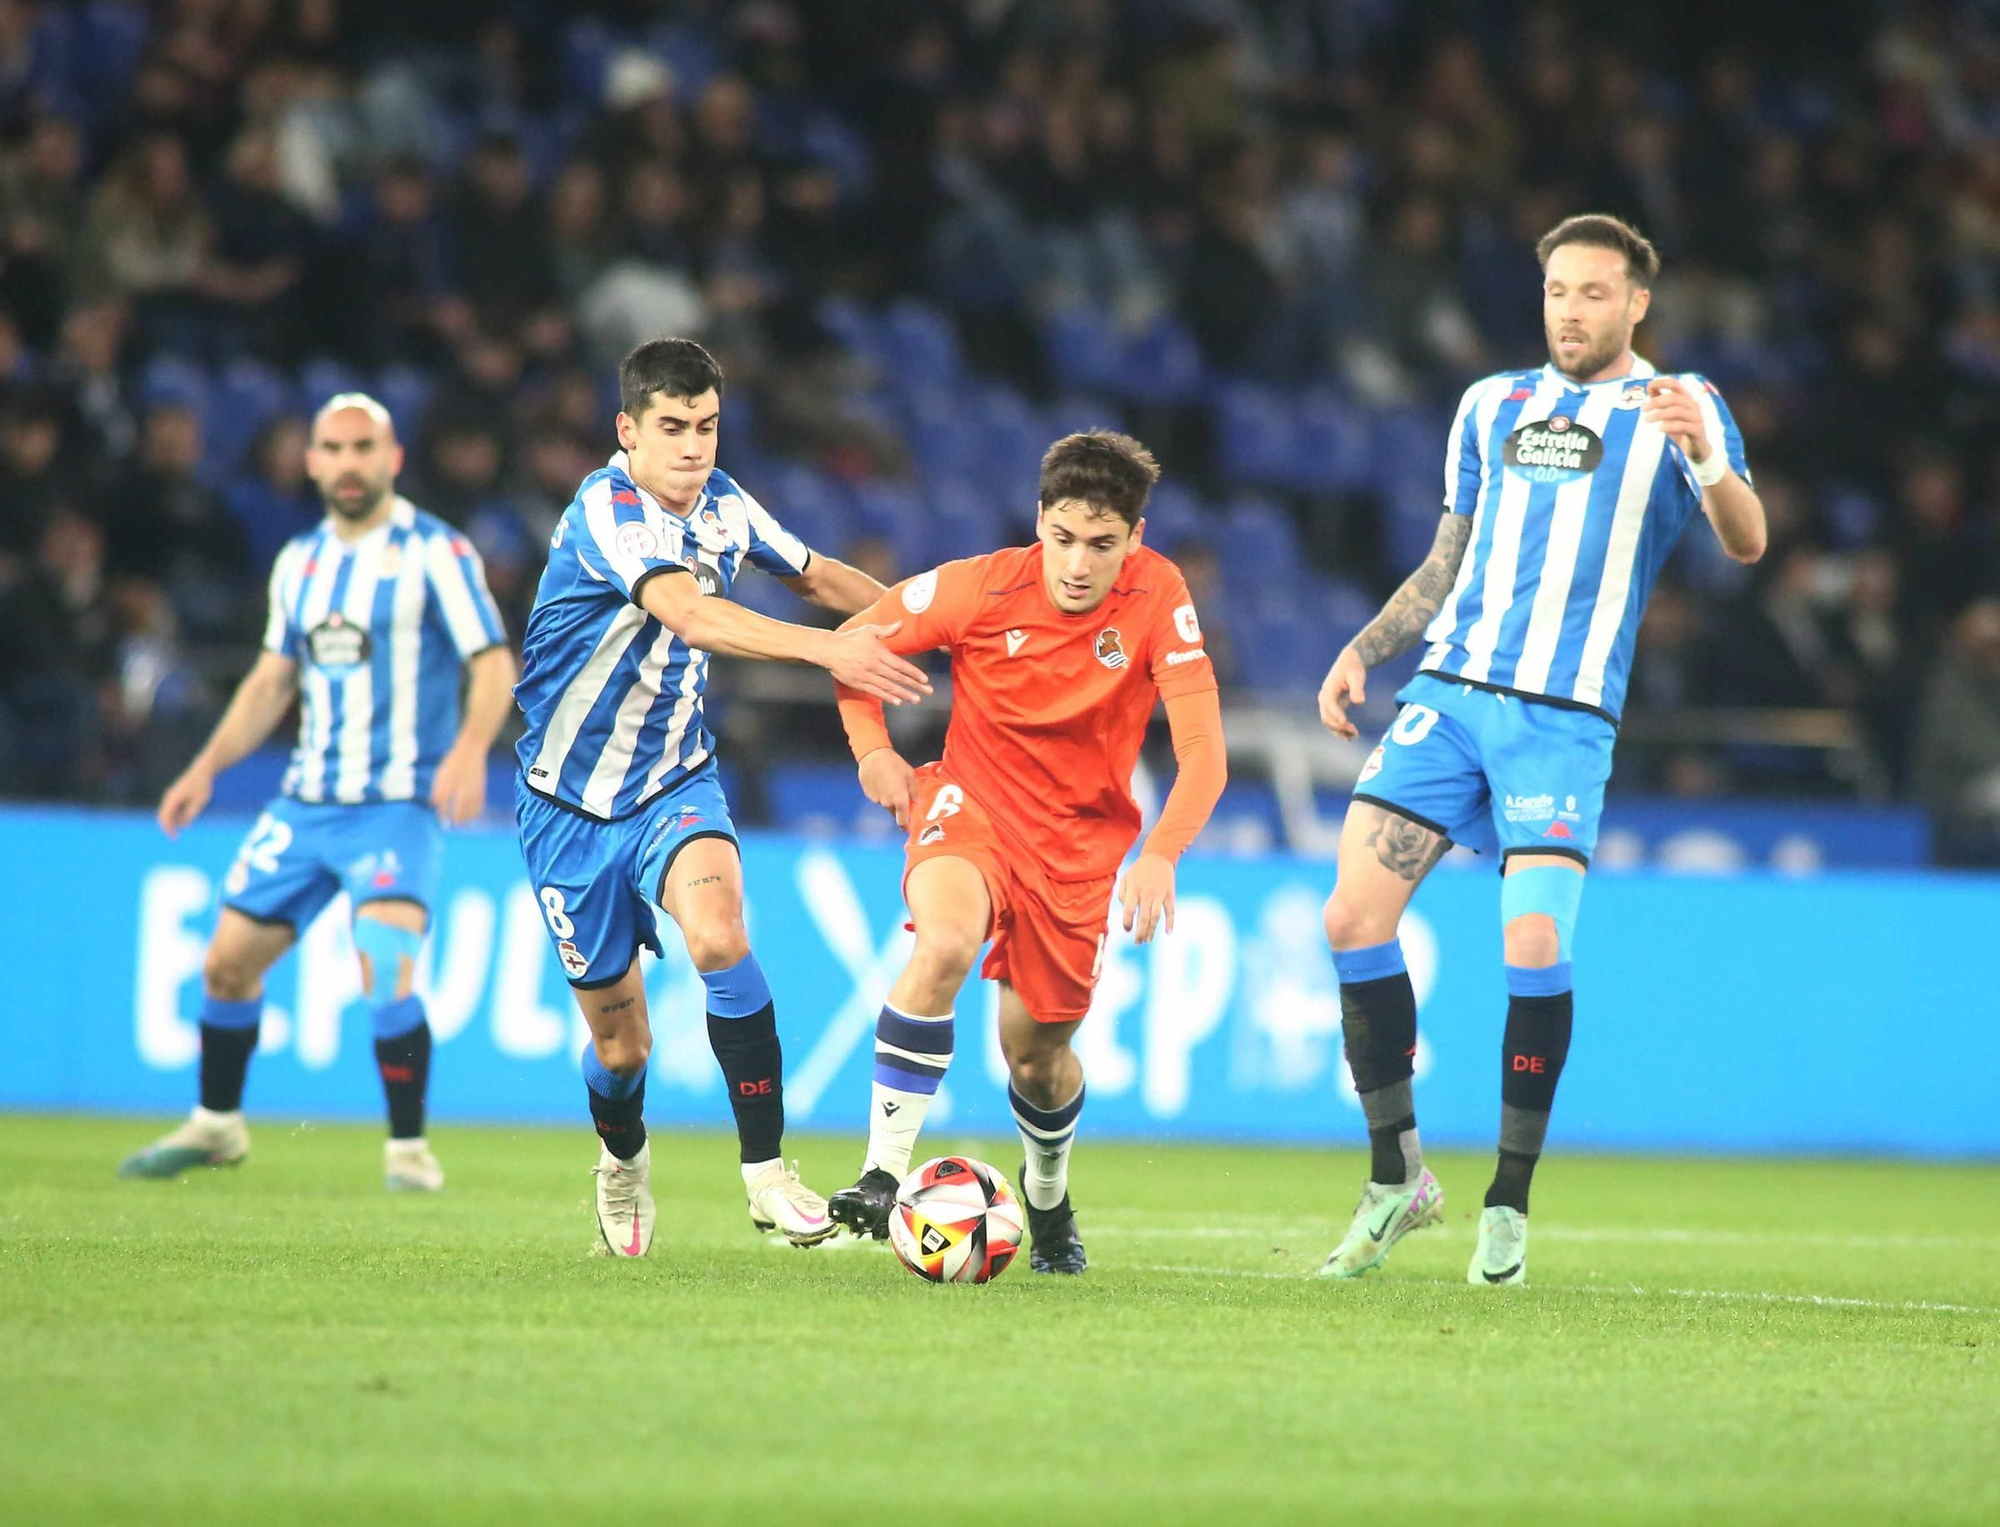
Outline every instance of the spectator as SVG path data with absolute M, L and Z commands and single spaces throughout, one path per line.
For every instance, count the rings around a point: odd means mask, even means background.
M 192 408 L 176 403 L 156 406 L 145 416 L 137 459 L 107 489 L 104 521 L 107 566 L 112 575 L 156 582 L 169 598 L 179 623 L 199 635 L 240 636 L 254 624 L 261 597 L 248 557 L 244 532 L 216 494 L 197 475 L 203 448 L 202 420 Z
M 1958 866 L 2000 867 L 2000 601 L 1985 598 L 1965 608 L 1952 623 L 1947 648 L 1926 689 L 1917 728 L 1914 764 L 1914 794 L 1932 815 L 1934 857 L 1939 863 Z
M 310 426 L 301 416 L 287 415 L 272 420 L 256 435 L 249 453 L 251 470 L 233 481 L 224 493 L 226 505 L 244 533 L 247 558 L 253 567 L 268 567 L 288 539 L 315 525 L 324 513 L 319 495 L 307 476 L 305 459 Z

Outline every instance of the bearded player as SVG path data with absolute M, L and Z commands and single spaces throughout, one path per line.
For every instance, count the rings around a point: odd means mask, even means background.
M 1350 1226 L 1321 1275 L 1353 1278 L 1379 1264 L 1403 1234 L 1441 1218 L 1442 1192 L 1422 1161 L 1411 1091 L 1417 1013 L 1396 930 L 1416 887 L 1454 841 L 1500 850 L 1507 1013 L 1502 1046 L 1500 1147 L 1467 1280 L 1478 1286 L 1525 1281 L 1529 1190 L 1572 1037 L 1571 939 L 1598 826 L 1637 628 L 1657 572 L 1699 510 L 1732 559 L 1754 563 L 1766 547 L 1765 513 L 1751 485 L 1740 435 L 1717 389 L 1698 376 L 1664 377 L 1631 349 L 1660 265 L 1652 245 L 1619 219 L 1593 215 L 1568 218 L 1539 242 L 1548 365 L 1482 379 L 1466 391 L 1446 443 L 1444 515 L 1430 556 L 1335 660 L 1318 696 L 1322 721 L 1340 737 L 1356 735 L 1346 707 L 1364 699 L 1367 670 L 1425 639 L 1430 643 L 1394 724 L 1363 770 L 1345 822 L 1325 925 L 1339 977 L 1346 1053 L 1371 1137 L 1371 1174 Z
M 843 686 L 839 701 L 865 792 L 909 831 L 904 888 L 916 944 L 878 1019 L 868 1147 L 859 1181 L 829 1199 L 830 1214 L 857 1234 L 884 1238 L 894 1197 L 953 1049 L 954 1002 L 984 942 L 993 941 L 981 973 L 1000 984 L 999 1024 L 1012 1108 L 1027 1156 L 1021 1174 L 1036 1272 L 1081 1274 L 1087 1262 L 1068 1194 L 1068 1160 L 1085 1094 L 1082 1067 L 1071 1045 L 1099 973 L 1118 867 L 1137 838 L 1142 817 L 1128 787 L 1156 696 L 1164 698 L 1179 770 L 1158 822 L 1118 888 L 1124 927 L 1142 945 L 1173 922 L 1175 862 L 1206 822 L 1226 779 L 1217 684 L 1184 578 L 1170 560 L 1143 546 L 1143 508 L 1160 469 L 1146 448 L 1125 435 L 1093 430 L 1056 441 L 1041 462 L 1036 544 L 951 563 L 900 584 L 854 622 L 902 622 L 884 642 L 900 654 L 943 648 L 951 653 L 955 700 L 942 760 L 915 770 L 891 745 L 880 702 Z

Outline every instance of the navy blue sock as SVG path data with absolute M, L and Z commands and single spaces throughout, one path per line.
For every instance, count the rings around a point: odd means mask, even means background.
M 777 1159 L 781 1155 L 784 1126 L 782 1049 L 776 1029 L 774 1007 L 767 984 L 753 954 L 748 954 L 737 964 L 720 971 L 701 973 L 707 992 L 707 1028 L 711 1046 L 724 1075 L 738 1131 L 740 1158 L 743 1163 L 759 1163 Z
M 645 1072 L 643 1067 L 632 1076 L 621 1076 L 605 1067 L 596 1055 L 595 1045 L 586 1045 L 582 1055 L 582 1066 L 591 1113 L 597 1130 L 607 1150 L 620 1160 L 631 1160 L 645 1147 L 647 1136 L 643 1115 Z
M 200 1106 L 215 1112 L 232 1112 L 240 1109 L 249 1062 L 258 1042 L 263 1000 L 262 996 L 237 1002 L 207 995 L 200 1016 Z
M 433 1041 L 422 1000 L 414 994 L 374 1010 L 374 1052 L 387 1103 L 391 1139 L 418 1139 L 425 1133 L 425 1104 Z

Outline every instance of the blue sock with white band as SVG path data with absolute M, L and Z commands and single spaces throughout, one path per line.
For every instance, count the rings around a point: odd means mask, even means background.
M 911 1156 L 926 1114 L 949 1065 L 953 1049 L 953 1012 L 933 1017 L 905 1014 L 885 1004 L 877 1022 L 874 1078 L 871 1088 L 869 1143 L 863 1170 L 882 1169 L 900 1179 L 908 1173 Z

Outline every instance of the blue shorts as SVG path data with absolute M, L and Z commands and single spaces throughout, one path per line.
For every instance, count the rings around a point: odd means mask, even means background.
M 553 803 L 517 780 L 517 812 L 523 858 L 543 916 L 570 985 L 583 989 L 606 986 L 625 976 L 641 946 L 662 955 L 653 913 L 665 875 L 681 848 L 702 838 L 717 837 L 736 842 L 736 831 L 712 760 L 626 818 L 606 822 Z
M 1615 739 L 1615 726 L 1599 715 L 1484 689 L 1421 672 L 1397 696 L 1403 704 L 1397 719 L 1359 774 L 1354 799 L 1384 806 L 1479 852 L 1554 853 L 1588 865 L 1597 839 Z
M 268 805 L 244 840 L 224 880 L 223 905 L 261 922 L 290 925 L 295 931 L 303 929 L 344 889 L 355 907 L 377 900 L 408 900 L 430 909 L 441 870 L 443 831 L 432 808 L 421 803 L 311 804 L 281 796 Z

